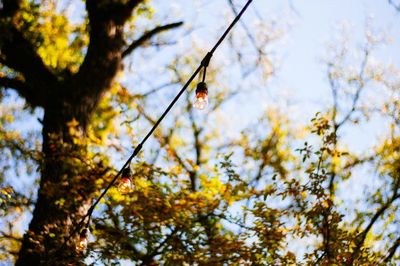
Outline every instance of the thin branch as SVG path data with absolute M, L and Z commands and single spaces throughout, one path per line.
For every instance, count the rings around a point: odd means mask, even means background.
M 354 261 L 365 241 L 367 235 L 370 231 L 379 218 L 391 205 L 394 201 L 400 198 L 400 194 L 398 194 L 398 187 L 397 187 L 394 192 L 392 197 L 380 208 L 377 211 L 374 215 L 365 229 L 360 233 L 359 238 L 359 239 L 355 241 L 357 242 L 351 257 L 351 263 Z
M 359 101 L 362 90 L 364 89 L 366 80 L 365 79 L 365 73 L 369 57 L 370 50 L 366 49 L 365 49 L 364 53 L 364 57 L 360 67 L 360 72 L 358 76 L 358 83 L 357 90 L 354 96 L 351 109 L 347 114 L 341 121 L 336 123 L 336 127 L 338 128 L 340 127 L 348 121 L 356 109 L 357 105 Z
M 392 259 L 400 245 L 400 237 L 398 237 L 391 248 L 389 248 L 389 250 L 388 254 L 385 258 L 383 262 L 385 262 L 385 265 L 387 265 L 391 259 Z
M 389 4 L 393 6 L 399 13 L 400 11 L 400 3 L 396 4 L 396 2 L 395 4 L 393 0 L 388 0 Z
M 158 92 L 163 89 L 173 86 L 177 85 L 178 82 L 174 81 L 170 82 L 169 82 L 156 87 L 157 88 L 154 88 L 147 92 L 141 95 L 142 98 L 143 96 L 143 98 L 151 95 Z
M 241 20 L 240 22 L 242 26 L 245 31 L 247 36 L 251 42 L 255 49 L 259 54 L 259 55 L 263 55 L 264 54 L 262 50 L 258 45 L 256 39 L 254 38 L 246 24 Z M 238 13 L 233 2 L 233 0 L 228 0 L 229 5 L 231 9 L 235 16 L 239 15 L 238 14 Z
M 210 112 L 212 112 L 218 109 L 224 104 L 225 104 L 230 100 L 231 100 L 236 96 L 243 91 L 240 87 L 239 89 L 238 89 L 234 91 L 228 92 L 224 97 L 223 101 L 219 101 L 214 104 L 210 109 Z
M 254 48 L 258 55 L 257 60 L 254 66 L 254 67 L 251 68 L 242 73 L 242 78 L 246 78 L 249 74 L 256 70 L 258 66 L 262 63 L 263 59 L 263 57 L 267 54 L 263 51 L 262 47 L 266 45 L 259 45 L 257 42 L 256 38 L 252 35 L 250 30 L 244 21 L 240 21 L 241 25 L 244 30 L 246 35 L 250 41 L 251 44 Z M 233 41 L 232 37 L 230 39 L 233 50 L 237 53 L 238 61 L 242 63 L 242 59 L 243 55 L 242 52 L 234 48 Z M 234 15 L 237 15 L 238 13 L 233 2 L 233 0 L 228 0 L 228 3 Z M 262 20 L 261 16 L 259 19 Z
M 145 43 L 149 40 L 156 35 L 165 31 L 179 27 L 183 25 L 182 21 L 178 22 L 177 22 L 159 26 L 151 30 L 146 32 L 140 37 L 132 42 L 126 49 L 122 54 L 122 58 L 128 55 L 134 50 Z
M 297 8 L 295 6 L 292 0 L 288 0 L 289 6 L 292 11 L 298 16 L 301 17 L 301 15 Z
M 165 237 L 165 239 L 158 244 L 157 247 L 155 247 L 153 251 L 146 255 L 141 258 L 142 261 L 145 262 L 154 259 L 154 257 L 160 254 L 161 254 L 162 251 L 161 250 L 168 242 L 171 238 L 175 236 L 178 231 L 178 229 L 176 226 L 171 232 L 170 234 Z M 142 263 L 142 265 L 147 265 L 143 263 Z

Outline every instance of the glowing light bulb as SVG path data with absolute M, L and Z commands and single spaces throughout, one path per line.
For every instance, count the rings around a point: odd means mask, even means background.
M 76 246 L 76 250 L 80 252 L 82 252 L 86 250 L 88 242 L 88 238 L 89 230 L 86 228 L 82 230 L 79 237 L 79 240 Z
M 129 193 L 132 187 L 132 186 L 130 178 L 123 177 L 120 182 L 118 186 L 118 190 L 121 194 L 125 194 Z
M 132 189 L 131 173 L 130 168 L 130 167 L 127 168 L 123 170 L 122 175 L 120 182 L 118 186 L 118 190 L 121 194 L 125 194 L 129 193 Z
M 197 85 L 196 92 L 196 99 L 193 105 L 196 109 L 203 110 L 208 104 L 208 91 L 207 86 L 205 82 L 201 82 Z
M 206 96 L 197 94 L 196 96 L 196 100 L 193 105 L 196 109 L 200 110 L 204 110 L 208 104 L 207 94 Z

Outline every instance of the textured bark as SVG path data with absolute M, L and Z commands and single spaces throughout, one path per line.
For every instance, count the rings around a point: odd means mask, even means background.
M 41 171 L 40 187 L 29 230 L 25 235 L 16 265 L 80 265 L 81 255 L 75 249 L 76 234 L 66 245 L 62 246 L 65 239 L 84 215 L 92 202 L 92 196 L 95 189 L 93 185 L 96 177 L 87 168 L 84 162 L 87 161 L 85 141 L 76 143 L 77 137 L 83 140 L 92 115 L 103 93 L 110 87 L 115 76 L 122 67 L 122 53 L 124 49 L 123 26 L 140 0 L 131 1 L 87 0 L 86 4 L 90 25 L 90 42 L 85 59 L 76 75 L 58 77 L 47 68 L 30 43 L 18 29 L 14 20 L 20 5 L 20 1 L 6 0 L 2 11 L 0 45 L 1 43 L 1 62 L 20 73 L 25 83 L 3 78 L 2 82 L 3 86 L 12 87 L 33 106 L 43 107 L 44 111 L 42 137 L 43 162 L 40 167 Z
M 75 157 L 85 158 L 85 145 L 75 145 L 73 141 L 74 137 L 69 134 L 68 122 L 75 118 L 76 109 L 56 100 L 54 106 L 46 106 L 43 122 L 43 146 L 44 160 L 41 171 L 40 187 L 28 233 L 25 234 L 17 265 L 68 265 L 68 263 L 79 265 L 79 255 L 75 250 L 74 242 L 67 243 L 64 250 L 59 249 L 63 242 L 63 237 L 68 235 L 72 231 L 75 224 L 85 213 L 90 203 L 90 196 L 94 191 L 92 176 L 85 173 L 85 170 L 78 166 L 74 160 Z M 78 125 L 76 128 L 84 137 L 85 129 Z M 88 115 L 80 115 L 79 120 L 89 119 Z

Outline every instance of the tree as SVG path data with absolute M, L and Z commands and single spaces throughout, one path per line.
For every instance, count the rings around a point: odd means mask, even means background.
M 189 51 L 179 51 L 165 68 L 159 84 L 154 79 L 155 74 L 147 75 L 136 71 L 133 88 L 127 88 L 117 75 L 124 72 L 123 63 L 134 50 L 154 40 L 155 35 L 183 25 L 179 22 L 157 26 L 140 34 L 138 18 L 151 17 L 152 9 L 143 1 L 119 0 L 86 0 L 85 5 L 87 15 L 83 21 L 75 22 L 54 2 L 5 0 L 1 11 L 0 58 L 1 68 L 2 104 L 7 111 L 0 113 L 1 180 L 17 176 L 19 171 L 40 175 L 37 182 L 38 193 L 23 193 L 12 183 L 3 186 L 0 195 L 1 215 L 10 221 L 34 207 L 29 229 L 22 238 L 13 222 L 1 224 L 1 255 L 14 257 L 17 265 L 62 265 L 95 264 L 118 265 L 123 258 L 138 265 L 294 265 L 371 265 L 397 263 L 399 258 L 399 217 L 398 213 L 400 193 L 399 144 L 399 71 L 395 66 L 378 63 L 373 56 L 385 39 L 367 29 L 362 50 L 356 50 L 362 60 L 354 59 L 345 39 L 331 45 L 325 63 L 332 104 L 320 112 L 306 125 L 298 125 L 283 106 L 270 106 L 260 114 L 260 118 L 234 137 L 226 136 L 230 120 L 235 120 L 227 105 L 248 99 L 248 79 L 257 75 L 264 82 L 269 80 L 275 72 L 268 46 L 281 37 L 284 26 L 260 17 L 257 36 L 245 22 L 229 39 L 229 70 L 223 71 L 222 61 L 214 60 L 207 73 L 207 81 L 212 90 L 212 99 L 205 116 L 193 110 L 191 94 L 186 94 L 169 118 L 154 132 L 154 139 L 131 165 L 134 187 L 128 195 L 121 195 L 113 187 L 96 210 L 90 226 L 91 238 L 87 253 L 75 250 L 79 232 L 74 230 L 94 200 L 118 171 L 114 165 L 128 156 L 132 147 L 156 120 L 160 112 L 159 107 L 185 83 L 193 68 L 205 53 L 203 46 L 193 41 Z M 358 153 L 346 147 L 343 135 L 377 115 L 389 125 L 382 139 L 366 152 Z M 367 177 L 374 182 L 350 199 L 342 195 L 350 190 L 343 187 L 349 182 L 357 183 L 357 173 L 366 168 L 370 171 Z M 26 121 L 38 112 L 43 115 L 40 134 L 26 127 L 15 128 L 13 119 Z M 6 93 L 11 89 L 27 103 L 22 107 L 12 102 L 13 96 Z M 242 77 L 241 84 L 228 83 L 233 71 Z M 382 96 L 370 101 L 366 96 L 376 91 Z M 237 13 L 233 1 L 227 1 L 227 7 Z M 170 44 L 169 40 L 158 40 L 157 45 Z M 295 242 L 308 243 L 307 248 L 298 247 Z M 77 233 L 64 244 L 71 232 Z M 151 59 L 143 54 L 146 63 Z
M 79 220 L 91 204 L 92 194 L 96 191 L 95 180 L 104 169 L 98 166 L 95 172 L 80 160 L 88 160 L 87 147 L 88 127 L 103 94 L 109 90 L 116 75 L 122 67 L 122 58 L 159 32 L 182 25 L 179 23 L 171 24 L 155 28 L 127 46 L 124 35 L 124 26 L 132 16 L 133 10 L 138 8 L 142 1 L 86 1 L 88 25 L 72 26 L 64 15 L 54 13 L 54 5 L 43 13 L 40 5 L 34 1 L 15 1 L 4 1 L 1 13 L 1 64 L 13 73 L 1 77 L 1 86 L 8 88 L 15 89 L 33 109 L 39 107 L 43 109 L 42 151 L 40 187 L 28 233 L 24 237 L 17 265 L 39 264 L 48 251 L 60 246 L 60 236 L 68 234 L 73 228 L 73 221 Z M 71 258 L 72 262 L 77 261 L 68 250 L 63 252 L 62 257 Z M 68 39 L 72 33 L 76 36 L 71 43 Z M 88 44 L 84 57 L 82 49 Z M 62 206 L 58 204 L 60 200 L 66 203 Z

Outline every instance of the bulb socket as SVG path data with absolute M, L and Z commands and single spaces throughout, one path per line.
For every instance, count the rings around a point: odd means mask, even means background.
M 124 169 L 122 173 L 121 178 L 127 178 L 131 179 L 132 175 L 132 173 L 130 168 L 128 165 L 128 167 Z
M 201 95 L 206 94 L 206 95 L 208 94 L 208 90 L 207 85 L 205 82 L 201 82 L 197 84 L 196 91 L 195 91 L 197 96 L 197 94 L 203 94 Z
M 89 229 L 88 228 L 84 228 L 84 230 L 83 228 L 80 234 L 80 238 L 82 239 L 87 238 L 89 233 Z

